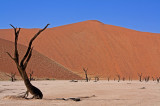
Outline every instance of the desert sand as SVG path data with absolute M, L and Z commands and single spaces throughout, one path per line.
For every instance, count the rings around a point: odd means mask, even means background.
M 61 79 L 65 80 L 74 79 L 81 79 L 81 77 L 77 75 L 65 67 L 61 65 L 53 60 L 50 59 L 45 56 L 34 50 L 33 49 L 33 54 L 31 59 L 26 69 L 27 73 L 31 73 L 29 72 L 33 71 L 33 76 L 34 78 L 49 79 L 47 78 L 54 79 Z M 13 57 L 14 53 L 14 44 L 13 42 L 2 39 L 0 39 L 0 73 L 0 80 L 5 80 L 10 78 L 4 74 L 2 75 L 1 73 L 6 73 L 10 74 L 11 72 L 14 73 L 16 72 L 16 76 L 18 79 L 19 75 L 18 70 L 17 71 L 16 65 L 12 59 L 8 56 L 6 52 L 12 53 L 11 54 Z M 23 57 L 27 49 L 27 47 L 19 44 L 18 47 L 20 58 L 22 58 Z
M 142 32 L 129 29 L 117 26 L 110 25 L 104 24 L 96 20 L 89 20 L 87 21 L 81 22 L 62 26 L 51 28 L 46 29 L 35 41 L 33 45 L 35 50 L 44 56 L 60 64 L 64 67 L 82 77 L 84 73 L 83 72 L 82 67 L 88 67 L 88 74 L 92 76 L 99 76 L 105 78 L 109 76 L 113 78 L 118 74 L 124 77 L 131 77 L 134 79 L 138 79 L 137 73 L 143 73 L 143 77 L 148 75 L 151 76 L 156 77 L 160 76 L 159 72 L 160 68 L 160 38 L 160 34 L 156 33 Z M 28 29 L 22 28 L 20 33 L 19 40 L 19 44 L 27 46 L 30 39 L 39 29 L 34 28 L 32 29 Z M 14 33 L 13 29 L 0 29 L 0 38 L 11 41 L 15 40 L 14 39 Z M 40 70 L 44 73 L 46 71 Z M 53 70 L 47 70 L 51 72 Z M 21 27 L 20 25 L 16 27 Z
M 45 106 L 43 105 L 50 106 L 58 105 L 63 106 L 159 106 L 160 104 L 160 84 L 154 81 L 145 82 L 133 81 L 121 81 L 119 82 L 115 81 L 111 81 L 101 80 L 98 82 L 91 81 L 89 82 L 80 81 L 76 82 L 71 82 L 68 80 L 53 80 L 51 81 L 32 81 L 32 84 L 40 88 L 43 93 L 44 97 L 42 100 L 28 99 L 9 98 L 10 96 L 8 95 L 21 95 L 21 93 L 26 91 L 26 89 L 22 81 L 11 82 L 9 81 L 0 81 L 0 106 Z M 68 100 L 66 101 L 62 100 L 58 100 L 55 98 L 71 98 L 71 97 L 75 98 L 77 97 L 81 97 L 81 101 L 75 102 L 77 101 Z

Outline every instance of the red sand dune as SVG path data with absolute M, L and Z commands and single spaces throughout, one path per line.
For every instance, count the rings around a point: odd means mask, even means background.
M 83 72 L 82 67 L 88 67 L 88 74 L 95 76 L 99 76 L 105 78 L 110 75 L 113 79 L 118 74 L 127 78 L 130 76 L 135 79 L 138 79 L 137 73 L 143 73 L 143 76 L 149 75 L 155 77 L 160 75 L 160 34 L 144 32 L 137 31 L 115 26 L 104 24 L 100 22 L 95 20 L 91 20 L 62 26 L 53 28 L 49 28 L 42 33 L 36 40 L 34 43 L 34 48 L 35 50 L 51 59 L 56 61 L 74 72 L 79 74 L 79 75 L 83 76 Z M 28 45 L 29 39 L 40 29 L 22 29 L 20 33 L 19 43 L 24 45 Z M 4 39 L 13 41 L 14 37 L 13 29 L 0 29 L 0 37 Z
M 61 79 L 81 79 L 81 77 L 75 74 L 66 68 L 59 64 L 42 55 L 36 51 L 34 49 L 30 62 L 28 63 L 27 72 L 29 73 L 31 69 L 34 73 L 33 74 L 34 78 L 36 77 L 40 78 L 44 78 Z M 13 55 L 14 55 L 14 43 L 10 41 L 7 41 L 3 39 L 0 39 L 0 72 L 1 80 L 5 79 L 7 78 L 5 77 L 10 78 L 6 76 L 7 77 L 3 76 L 6 75 L 3 73 L 8 73 L 8 74 L 16 72 L 17 74 L 15 75 L 19 75 L 15 64 L 13 60 L 5 53 L 8 52 Z M 22 45 L 18 45 L 18 46 L 20 57 L 21 58 L 24 54 L 27 49 L 28 48 Z

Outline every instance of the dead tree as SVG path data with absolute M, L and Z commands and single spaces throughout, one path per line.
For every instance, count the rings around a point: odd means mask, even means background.
M 122 80 L 125 81 L 125 77 L 123 77 Z
M 150 79 L 150 76 L 147 76 L 147 83 Z
M 129 81 L 132 81 L 131 77 L 129 75 Z
M 9 78 L 10 77 L 12 82 L 13 82 L 17 79 L 15 78 L 16 72 L 14 73 L 10 72 L 12 73 L 10 75 L 6 74 Z
M 88 77 L 87 73 L 88 67 L 87 69 L 83 68 L 84 73 L 85 71 L 86 82 L 88 82 Z
M 97 75 L 97 81 L 99 81 L 99 77 Z
M 157 77 L 157 81 L 159 84 L 159 81 L 160 77 Z
M 108 83 L 110 79 L 110 76 L 107 77 Z
M 141 81 L 142 83 L 142 73 L 138 73 L 140 83 Z
M 117 78 L 118 76 L 118 83 L 120 80 L 120 75 L 118 73 Z
M 95 81 L 93 82 L 97 82 L 97 77 L 95 75 Z
M 97 76 L 95 76 L 95 81 L 93 82 L 95 82 L 99 81 L 99 77 Z
M 33 76 L 33 71 L 30 70 L 29 76 L 31 77 L 29 77 L 30 81 L 35 79 L 31 76 Z
M 24 98 L 28 97 L 29 92 L 30 93 L 34 96 L 32 98 L 38 99 L 42 99 L 43 97 L 43 95 L 41 91 L 36 87 L 31 84 L 26 72 L 26 68 L 30 59 L 32 55 L 32 51 L 33 49 L 32 45 L 33 41 L 37 38 L 37 36 L 47 28 L 49 24 L 48 24 L 42 29 L 37 32 L 30 41 L 26 52 L 24 56 L 20 61 L 19 56 L 17 45 L 18 39 L 18 38 L 21 28 L 18 28 L 18 29 L 14 27 L 14 26 L 10 24 L 11 26 L 14 29 L 15 39 L 14 45 L 15 43 L 14 50 L 15 48 L 14 52 L 14 56 L 13 56 L 9 53 L 7 51 L 7 53 L 9 56 L 15 63 L 17 67 L 19 73 L 22 78 L 27 89 L 27 90 L 24 96 L 23 96 Z
M 145 76 L 147 77 L 144 77 L 145 82 L 148 82 L 150 78 L 150 76 Z

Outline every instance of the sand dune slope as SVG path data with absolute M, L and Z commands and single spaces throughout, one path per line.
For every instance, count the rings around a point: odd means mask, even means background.
M 66 67 L 79 74 L 79 75 L 83 75 L 82 67 L 88 67 L 88 74 L 95 76 L 97 75 L 105 78 L 110 75 L 113 79 L 118 74 L 127 78 L 130 76 L 135 79 L 138 79 L 137 73 L 143 73 L 143 76 L 149 75 L 154 77 L 159 76 L 160 68 L 160 34 L 141 32 L 120 27 L 104 24 L 98 21 L 94 20 L 89 20 L 91 21 L 86 21 L 62 26 L 53 28 L 49 28 L 39 36 L 39 38 L 34 42 L 35 48 L 34 49 L 51 59 L 56 61 Z M 28 40 L 40 29 L 22 29 L 19 41 L 22 45 L 27 45 Z M 0 37 L 9 40 L 13 40 L 14 38 L 13 34 L 13 29 L 0 29 Z
M 31 69 L 34 73 L 33 76 L 36 78 L 44 78 L 61 79 L 78 79 L 82 78 L 80 77 L 69 70 L 63 66 L 54 61 L 53 61 L 34 50 L 33 52 L 33 56 L 31 58 L 30 62 L 28 63 L 27 72 L 29 73 Z M 12 54 L 14 54 L 14 43 L 9 41 L 3 40 L 5 39 L 0 39 L 0 72 L 7 73 L 16 72 L 18 76 L 18 70 L 17 72 L 16 66 L 12 59 L 5 53 L 8 52 Z M 18 45 L 18 46 L 20 57 L 21 58 L 24 54 L 27 48 L 27 47 L 20 45 Z M 2 76 L 1 80 L 6 79 L 7 75 L 5 78 L 4 74 L 0 75 Z

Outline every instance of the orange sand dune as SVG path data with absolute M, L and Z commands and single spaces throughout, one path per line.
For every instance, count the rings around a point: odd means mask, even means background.
M 31 69 L 34 73 L 33 74 L 34 78 L 44 78 L 61 79 L 81 79 L 81 77 L 75 74 L 66 68 L 59 64 L 42 55 L 36 51 L 34 49 L 33 53 L 33 57 L 32 55 L 30 62 L 28 63 L 27 72 L 29 73 Z M 13 61 L 6 53 L 7 52 L 12 53 L 10 54 L 14 55 L 14 43 L 12 42 L 1 39 L 0 40 L 0 73 L 9 73 L 9 75 L 12 71 L 14 74 L 14 72 L 18 73 L 15 75 L 19 75 L 15 64 Z M 20 57 L 21 58 L 24 54 L 27 48 L 27 47 L 20 45 L 18 45 Z M 6 77 L 9 79 L 10 78 L 6 76 L 4 75 L 6 74 L 1 74 L 0 76 L 0 80 L 2 80 L 6 79 Z
M 105 78 L 110 75 L 113 79 L 118 74 L 120 74 L 122 78 L 123 76 L 128 78 L 129 76 L 135 79 L 138 79 L 137 73 L 143 73 L 143 76 L 149 75 L 155 77 L 160 75 L 160 34 L 151 33 L 145 32 L 141 32 L 120 27 L 104 24 L 100 22 L 95 20 L 91 20 L 62 26 L 53 28 L 49 28 L 42 33 L 36 40 L 34 43 L 34 49 L 51 59 L 56 61 L 74 72 L 75 72 L 82 76 L 83 72 L 82 67 L 88 67 L 88 73 L 93 76 L 99 76 Z M 27 45 L 29 40 L 39 29 L 22 29 L 19 40 L 20 44 Z M 0 29 L 0 37 L 7 40 L 14 40 L 14 34 L 13 29 Z

